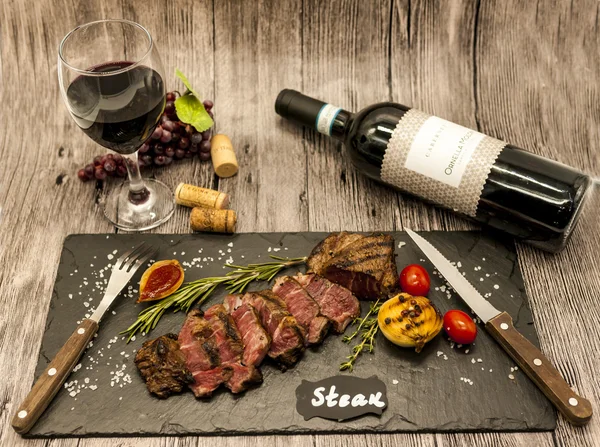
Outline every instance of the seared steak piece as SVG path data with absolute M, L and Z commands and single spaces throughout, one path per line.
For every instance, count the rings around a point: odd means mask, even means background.
M 181 352 L 185 355 L 187 368 L 192 373 L 194 381 L 190 386 L 196 397 L 207 397 L 223 383 L 229 380 L 233 374 L 233 368 L 221 366 L 218 346 L 211 326 L 202 316 L 202 312 L 198 310 L 193 310 L 188 315 L 178 337 Z
M 295 277 L 298 283 L 310 294 L 320 307 L 320 312 L 332 322 L 333 331 L 337 333 L 343 333 L 349 323 L 360 316 L 360 304 L 357 298 L 347 289 L 315 274 L 308 274 L 306 275 L 299 275 Z
M 392 236 L 383 234 L 376 234 L 366 235 L 354 233 L 341 232 L 331 234 L 316 246 L 309 257 L 307 263 L 309 273 L 316 273 L 348 289 L 361 299 L 375 300 L 392 292 L 397 287 L 397 270 L 394 258 L 394 240 Z
M 183 388 L 194 381 L 192 374 L 188 371 L 184 354 L 180 351 L 180 347 L 177 341 L 177 335 L 169 333 L 153 340 L 145 341 L 141 348 L 136 354 L 135 359 L 135 363 L 143 379 L 145 380 L 148 391 L 160 398 L 168 398 L 171 394 L 181 392 Z
M 233 372 L 232 376 L 224 384 L 234 393 L 239 393 L 244 391 L 252 385 L 262 382 L 262 375 L 258 369 L 253 365 L 246 366 L 241 364 L 244 348 L 241 334 L 240 334 L 233 318 L 227 311 L 224 305 L 218 304 L 209 308 L 205 313 L 205 318 L 210 324 L 213 330 L 213 334 L 218 344 L 219 354 L 222 366 L 231 368 Z
M 321 314 L 319 305 L 303 287 L 293 278 L 289 276 L 285 276 L 277 279 L 273 288 L 273 292 L 279 296 L 286 304 L 288 310 L 304 328 L 306 332 L 305 344 L 309 345 L 321 343 L 329 330 L 330 323 L 328 319 Z
M 285 303 L 275 294 L 270 290 L 265 290 L 258 292 L 251 292 L 244 294 L 241 301 L 253 307 L 258 313 L 261 323 L 271 338 L 271 344 L 268 352 L 268 356 L 280 363 L 283 369 L 293 366 L 299 359 L 304 350 L 304 341 L 303 332 L 296 319 L 287 311 Z
M 224 305 L 233 318 L 238 329 L 241 335 L 244 346 L 244 352 L 242 358 L 242 364 L 249 366 L 254 366 L 258 367 L 263 360 L 269 350 L 271 340 L 268 334 L 262 326 L 258 315 L 255 309 L 251 306 L 242 302 L 241 295 L 227 295 L 224 301 Z

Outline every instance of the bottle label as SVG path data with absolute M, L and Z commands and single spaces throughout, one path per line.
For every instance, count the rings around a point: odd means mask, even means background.
M 410 193 L 459 212 L 475 217 L 482 190 L 493 165 L 506 143 L 475 131 L 414 109 L 411 109 L 402 117 L 391 136 L 383 161 L 381 173 L 382 180 Z
M 334 121 L 338 114 L 342 109 L 334 106 L 330 104 L 324 104 L 318 114 L 316 120 L 316 127 L 317 131 L 328 136 L 331 136 L 331 132 Z

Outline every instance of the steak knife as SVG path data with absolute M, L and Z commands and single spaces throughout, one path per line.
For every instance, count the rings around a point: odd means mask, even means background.
M 517 331 L 509 314 L 498 310 L 486 300 L 464 276 L 430 243 L 422 237 L 410 230 L 406 229 L 407 233 L 417 245 L 465 302 L 485 324 L 485 328 L 561 413 L 574 425 L 583 425 L 590 421 L 593 411 L 589 401 L 573 392 L 559 372 L 541 352 L 538 348 Z

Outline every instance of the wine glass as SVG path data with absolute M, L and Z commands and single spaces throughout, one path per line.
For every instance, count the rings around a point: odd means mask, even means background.
M 106 192 L 102 198 L 105 216 L 118 228 L 129 231 L 140 231 L 156 227 L 170 218 L 175 209 L 173 193 L 167 186 L 155 179 L 142 180 L 138 163 L 138 149 L 152 135 L 164 110 L 166 93 L 163 66 L 156 47 L 150 34 L 145 28 L 135 22 L 119 19 L 110 19 L 92 22 L 75 28 L 65 36 L 60 44 L 58 59 L 58 75 L 61 93 L 68 110 L 79 127 L 94 141 L 118 153 L 113 160 L 124 160 L 128 175 L 128 181 L 116 187 L 115 191 Z M 103 176 L 102 167 L 96 167 L 98 178 Z M 112 160 L 108 165 L 109 169 L 114 167 Z

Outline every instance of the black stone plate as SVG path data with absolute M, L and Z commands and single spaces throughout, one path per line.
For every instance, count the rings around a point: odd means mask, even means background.
M 270 364 L 263 364 L 264 384 L 238 397 L 220 389 L 210 400 L 196 400 L 190 391 L 163 401 L 152 397 L 146 390 L 133 362 L 134 352 L 148 338 L 141 336 L 128 345 L 118 333 L 130 325 L 144 305 L 135 305 L 135 297 L 122 294 L 101 323 L 99 334 L 81 360 L 81 367 L 70 376 L 72 397 L 68 389 L 62 389 L 28 435 L 32 437 L 257 434 L 426 432 L 479 431 L 539 431 L 555 429 L 556 415 L 552 405 L 521 371 L 510 371 L 516 365 L 482 329 L 473 347 L 453 347 L 444 335 L 438 336 L 418 354 L 409 349 L 398 348 L 379 335 L 374 353 L 361 356 L 352 375 L 365 378 L 375 375 L 386 383 L 389 404 L 382 416 L 370 415 L 343 422 L 315 418 L 306 421 L 296 411 L 295 390 L 302 380 L 317 381 L 339 373 L 338 367 L 352 349 L 338 336 L 329 336 L 320 347 L 307 351 L 295 368 L 283 373 Z M 227 270 L 222 266 L 230 256 L 239 264 L 269 261 L 269 254 L 294 257 L 308 255 L 313 246 L 324 237 L 325 233 L 202 235 L 71 235 L 65 241 L 46 324 L 36 375 L 41 373 L 81 319 L 100 301 L 108 271 L 100 279 L 98 271 L 111 262 L 108 257 L 118 255 L 138 242 L 145 241 L 161 247 L 156 259 L 177 259 L 194 265 L 186 267 L 186 281 L 211 275 L 223 275 Z M 537 346 L 538 342 L 513 245 L 484 237 L 480 232 L 433 232 L 422 234 L 452 261 L 460 261 L 461 269 L 474 284 L 498 309 L 505 310 L 512 316 L 518 329 Z M 435 269 L 404 233 L 395 233 L 398 270 L 410 263 L 422 263 L 431 273 Z M 432 275 L 432 290 L 429 296 L 443 313 L 454 307 L 470 312 L 458 297 L 440 290 L 445 282 L 436 275 Z M 178 331 L 185 317 L 182 313 L 166 313 L 151 336 Z M 227 292 L 219 288 L 203 308 L 221 301 Z M 141 269 L 132 280 L 134 290 L 142 273 Z M 111 380 L 121 368 L 123 373 L 118 382 Z M 253 289 L 265 288 L 266 284 L 252 284 Z M 368 305 L 363 302 L 363 316 Z

